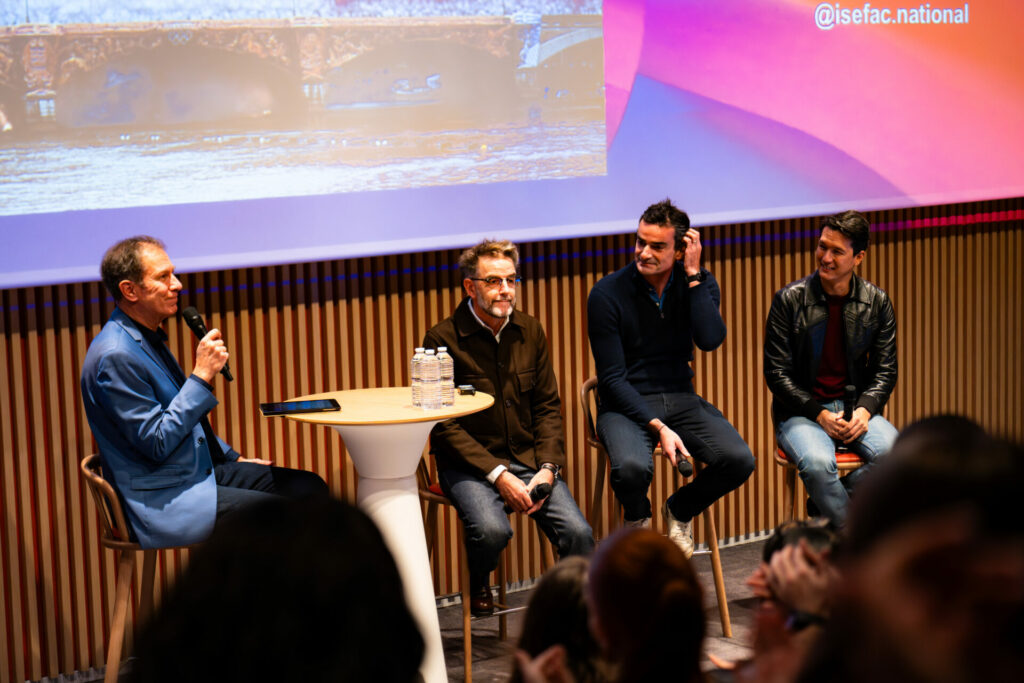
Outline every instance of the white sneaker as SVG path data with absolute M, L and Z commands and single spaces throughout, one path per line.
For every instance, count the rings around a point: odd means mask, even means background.
M 694 550 L 694 541 L 692 531 L 692 520 L 686 522 L 682 522 L 675 518 L 671 512 L 668 505 L 667 499 L 663 507 L 663 512 L 668 525 L 668 538 L 672 541 L 683 551 L 684 555 L 688 558 L 692 557 Z
M 632 528 L 651 529 L 651 517 L 646 517 L 636 520 L 624 520 L 624 527 L 628 528 Z

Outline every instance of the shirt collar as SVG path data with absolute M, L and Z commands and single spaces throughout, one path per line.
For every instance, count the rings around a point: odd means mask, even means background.
M 667 295 L 673 285 L 677 268 L 682 266 L 679 262 L 675 262 L 670 272 L 670 276 L 660 297 L 657 294 L 655 289 L 643 276 L 634 262 L 633 267 L 633 277 L 638 287 L 642 287 L 643 289 L 660 310 L 663 306 Z
M 495 340 L 500 342 L 500 336 L 510 322 L 512 315 L 504 319 L 504 321 L 499 329 L 496 333 L 481 319 L 475 310 L 475 307 L 472 298 L 468 298 L 469 309 L 472 315 L 481 326 L 494 336 Z

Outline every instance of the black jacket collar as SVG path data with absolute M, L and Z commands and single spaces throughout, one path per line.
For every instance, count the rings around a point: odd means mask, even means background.
M 804 304 L 808 306 L 818 303 L 823 303 L 827 301 L 827 296 L 824 291 L 818 271 L 816 270 L 809 278 L 808 285 L 804 293 Z M 850 291 L 847 298 L 851 301 L 856 301 L 862 303 L 869 303 L 864 286 L 859 277 L 854 272 L 851 276 Z

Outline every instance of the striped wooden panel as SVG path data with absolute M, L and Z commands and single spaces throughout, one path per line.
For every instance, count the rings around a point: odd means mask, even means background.
M 86 348 L 107 318 L 112 307 L 97 282 L 0 291 L 0 386 L 6 387 L 0 411 L 0 493 L 3 518 L 0 524 L 0 681 L 32 680 L 102 665 L 114 590 L 114 556 L 98 547 L 98 518 L 78 473 L 78 461 L 95 449 L 81 407 L 77 381 Z M 408 384 L 408 357 L 431 325 L 451 314 L 461 297 L 455 251 L 447 251 L 203 273 L 185 277 L 186 302 L 199 308 L 230 342 L 235 383 L 218 383 L 221 404 L 211 417 L 218 432 L 243 453 L 319 472 L 337 497 L 355 500 L 356 476 L 334 431 L 260 417 L 260 401 L 323 390 Z M 898 426 L 935 412 L 963 412 L 996 432 L 1024 440 L 1019 407 L 1024 401 L 1024 308 L 1009 287 L 1024 269 L 1024 199 L 878 212 L 869 215 L 877 229 L 861 273 L 891 293 L 898 315 L 900 379 L 886 414 Z M 780 471 L 770 460 L 774 442 L 760 360 L 764 321 L 773 291 L 813 270 L 818 218 L 705 227 L 705 261 L 720 281 L 729 336 L 721 349 L 695 357 L 697 389 L 735 424 L 759 460 L 749 483 L 716 504 L 714 515 L 721 539 L 743 539 L 763 533 L 783 518 Z M 586 337 L 586 296 L 595 281 L 630 261 L 632 235 L 523 244 L 521 307 L 546 326 L 563 401 L 569 462 L 565 475 L 582 509 L 589 510 L 598 463 L 584 442 L 578 388 L 595 370 Z M 457 592 L 458 521 L 448 506 L 440 512 L 433 567 L 438 594 Z M 525 581 L 541 572 L 537 527 L 516 515 L 514 540 L 506 556 L 510 582 Z M 187 550 L 161 553 L 157 584 L 164 591 L 187 565 Z M 179 321 L 168 323 L 171 348 L 187 369 L 193 362 L 194 340 Z M 651 491 L 656 511 L 675 485 L 674 472 L 661 460 Z M 606 529 L 615 508 L 607 490 L 602 513 Z

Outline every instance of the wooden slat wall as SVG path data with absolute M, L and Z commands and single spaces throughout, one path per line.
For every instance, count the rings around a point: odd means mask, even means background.
M 0 527 L 0 681 L 23 681 L 101 666 L 113 596 L 115 557 L 98 546 L 98 519 L 77 472 L 80 459 L 94 450 L 79 398 L 78 379 L 84 352 L 112 309 L 98 282 L 0 291 L 0 425 L 2 520 Z M 222 328 L 231 348 L 235 383 L 218 385 L 221 404 L 211 417 L 218 432 L 243 453 L 319 472 L 337 496 L 354 501 L 356 480 L 340 439 L 332 431 L 260 417 L 258 402 L 322 390 L 407 384 L 407 360 L 429 326 L 451 313 L 460 299 L 455 250 L 207 273 L 186 276 L 187 301 L 207 314 L 210 324 Z M 1023 439 L 1024 314 L 1016 284 L 1024 267 L 1024 199 L 871 213 L 878 228 L 861 273 L 891 293 L 898 315 L 900 379 L 887 414 L 898 427 L 926 414 L 948 411 L 969 415 L 997 432 Z M 761 378 L 761 349 L 764 321 L 773 291 L 812 270 L 819 218 L 810 218 L 704 228 L 705 261 L 721 282 L 728 337 L 722 349 L 696 358 L 697 389 L 735 424 L 758 458 L 758 468 L 746 485 L 717 504 L 715 512 L 720 538 L 740 539 L 760 534 L 781 520 L 781 476 L 769 457 L 773 446 L 768 393 Z M 566 475 L 583 510 L 590 506 L 596 467 L 583 439 L 578 387 L 595 370 L 586 339 L 585 297 L 594 282 L 630 260 L 632 235 L 522 244 L 524 282 L 519 305 L 540 319 L 548 332 L 563 400 L 570 462 Z M 457 591 L 457 522 L 449 508 L 441 512 L 434 570 L 439 594 Z M 534 577 L 540 570 L 537 530 L 516 516 L 516 538 L 507 554 L 512 582 Z M 173 352 L 191 368 L 194 343 L 188 330 L 174 319 L 168 328 Z M 166 588 L 188 562 L 184 552 L 164 552 L 157 577 Z M 651 489 L 655 510 L 673 486 L 671 472 L 663 461 Z M 611 495 L 606 493 L 605 518 L 612 513 Z

